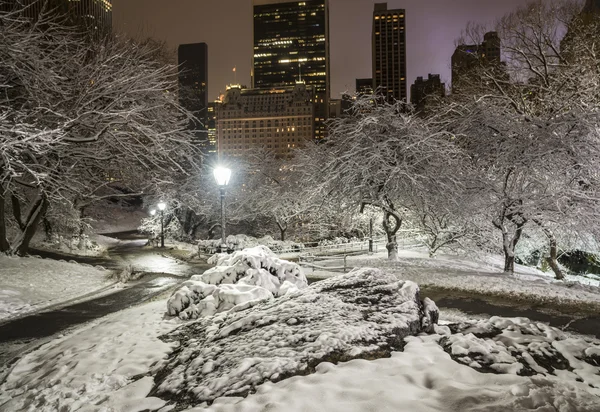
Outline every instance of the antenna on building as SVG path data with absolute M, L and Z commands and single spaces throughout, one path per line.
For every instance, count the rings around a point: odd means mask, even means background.
M 235 65 L 233 69 L 234 77 L 234 84 L 237 84 L 237 77 L 236 68 Z
M 301 63 L 298 63 L 299 71 L 299 82 L 302 82 L 302 76 L 301 67 Z

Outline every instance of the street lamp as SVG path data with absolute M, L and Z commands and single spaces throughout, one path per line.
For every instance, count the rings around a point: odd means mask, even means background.
M 161 202 L 157 204 L 158 209 L 160 210 L 161 216 L 161 231 L 160 235 L 161 239 L 161 248 L 164 248 L 164 211 L 167 205 L 163 202 Z
M 226 251 L 227 249 L 225 234 L 225 207 L 224 203 L 225 193 L 225 189 L 230 179 L 231 175 L 231 170 L 227 168 L 223 167 L 216 167 L 214 170 L 214 176 L 216 181 L 220 188 L 221 210 L 221 250 L 222 252 L 224 247 Z

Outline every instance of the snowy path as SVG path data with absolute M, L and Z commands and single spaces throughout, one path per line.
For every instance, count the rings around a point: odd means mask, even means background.
M 68 329 L 122 310 L 147 301 L 187 279 L 191 274 L 199 274 L 211 266 L 207 264 L 188 264 L 163 255 L 155 249 L 142 248 L 147 241 L 137 238 L 123 241 L 109 251 L 111 259 L 96 257 L 72 257 L 80 263 L 102 265 L 114 270 L 120 270 L 130 264 L 137 271 L 143 271 L 148 273 L 139 281 L 131 283 L 125 288 L 115 289 L 112 293 L 99 296 L 67 306 L 56 304 L 57 308 L 25 316 L 0 325 L 0 382 L 4 370 L 27 350 L 35 347 L 54 335 Z M 61 258 L 65 257 L 57 253 L 41 252 L 48 258 L 41 260 L 47 264 L 59 263 L 48 257 Z

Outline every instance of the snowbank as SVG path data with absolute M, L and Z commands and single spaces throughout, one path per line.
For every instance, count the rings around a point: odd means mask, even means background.
M 0 321 L 2 321 L 69 300 L 108 287 L 112 282 L 107 279 L 108 272 L 101 268 L 61 261 L 31 257 L 16 257 L 0 256 Z
M 423 325 L 430 324 L 437 315 L 433 313 L 433 304 L 428 304 L 427 316 L 419 297 L 419 288 L 415 283 L 399 281 L 394 276 L 375 269 L 364 268 L 318 283 L 298 292 L 266 301 L 246 311 L 232 311 L 214 316 L 201 318 L 197 321 L 183 326 L 164 338 L 168 341 L 178 341 L 181 345 L 164 370 L 157 374 L 162 377 L 158 387 L 159 396 L 171 397 L 176 394 L 179 400 L 188 399 L 192 402 L 210 401 L 220 396 L 251 393 L 256 386 L 267 380 L 276 381 L 292 375 L 310 373 L 319 362 L 332 359 L 345 360 L 360 357 L 382 357 L 403 346 L 403 337 L 423 331 Z M 203 295 L 210 290 L 207 284 L 201 291 Z
M 297 376 L 275 383 L 268 382 L 258 387 L 256 393 L 244 398 L 219 398 L 209 407 L 197 407 L 185 412 L 255 412 L 260 411 L 281 412 L 325 411 L 330 412 L 354 412 L 377 411 L 412 412 L 483 412 L 530 411 L 595 412 L 599 410 L 600 398 L 589 393 L 584 383 L 567 383 L 543 376 L 527 377 L 508 375 L 483 374 L 469 367 L 455 362 L 436 342 L 436 336 L 408 337 L 404 352 L 394 352 L 390 358 L 371 361 L 354 360 L 336 365 L 325 362 L 316 366 L 316 373 L 309 376 Z
M 307 287 L 308 283 L 300 267 L 295 263 L 277 258 L 275 254 L 265 246 L 257 246 L 230 254 L 217 254 L 210 258 L 208 263 L 217 265 L 201 274 L 193 276 L 174 292 L 167 302 L 167 310 L 169 315 L 187 319 L 213 315 L 237 307 L 236 310 L 244 309 L 266 300 L 302 289 Z

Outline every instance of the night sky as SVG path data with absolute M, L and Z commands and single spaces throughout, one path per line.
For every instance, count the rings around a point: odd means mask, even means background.
M 181 43 L 207 42 L 209 52 L 209 101 L 215 99 L 220 91 L 225 91 L 225 84 L 234 83 L 232 68 L 237 66 L 237 82 L 250 87 L 250 73 L 252 54 L 252 0 L 113 0 L 113 29 L 136 37 L 143 36 L 163 40 L 174 49 Z M 402 8 L 406 9 L 408 85 L 412 84 L 417 76 L 425 76 L 429 73 L 440 73 L 445 83 L 450 84 L 450 59 L 455 46 L 455 41 L 468 22 L 490 23 L 519 6 L 526 4 L 528 0 L 389 0 L 387 9 Z M 371 77 L 371 22 L 373 3 L 384 1 L 362 0 L 330 0 L 330 20 L 331 92 L 333 98 L 338 98 L 343 91 L 354 91 L 355 78 Z

